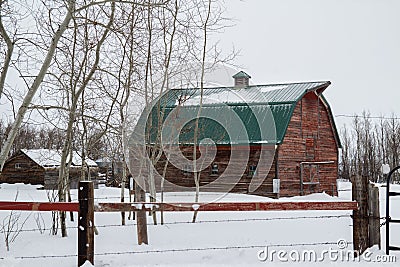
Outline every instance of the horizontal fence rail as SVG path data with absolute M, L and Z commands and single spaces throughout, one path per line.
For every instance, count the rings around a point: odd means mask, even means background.
M 358 210 L 358 203 L 354 201 L 344 201 L 342 202 L 230 202 L 208 203 L 100 203 L 95 206 L 95 212 L 109 212 L 132 211 L 139 211 L 143 210 L 150 211 L 182 212 L 199 210 L 197 211 L 271 211 L 294 210 Z
M 208 203 L 147 203 L 143 202 L 133 203 L 95 203 L 94 212 L 101 212 L 146 211 L 165 211 L 169 212 L 202 211 L 271 211 L 294 210 L 358 210 L 358 203 L 354 201 L 343 201 L 339 202 L 230 202 Z M 0 202 L 0 210 L 36 211 L 54 211 L 79 212 L 79 202 L 4 202 Z
M 57 211 L 74 212 L 78 212 L 79 210 L 79 203 L 77 202 L 8 202 L 0 201 L 0 210 L 7 210 L 30 211 Z

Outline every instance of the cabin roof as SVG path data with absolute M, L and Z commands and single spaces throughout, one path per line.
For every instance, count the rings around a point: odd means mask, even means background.
M 310 92 L 320 95 L 330 114 L 331 110 L 328 103 L 322 95 L 323 91 L 332 83 L 328 81 L 315 82 L 289 83 L 283 84 L 253 85 L 238 89 L 234 87 L 224 87 L 204 88 L 202 100 L 201 117 L 199 121 L 199 128 L 198 141 L 209 137 L 217 144 L 263 143 L 276 144 L 282 143 L 296 105 L 304 95 Z M 177 125 L 164 128 L 163 135 L 169 135 L 181 126 L 179 120 L 183 121 L 188 118 L 193 118 L 182 129 L 178 140 L 179 144 L 188 144 L 193 143 L 194 121 L 200 106 L 201 92 L 200 88 L 189 88 L 187 89 L 172 89 L 163 94 L 158 100 L 160 105 L 155 105 L 152 114 L 153 120 L 151 134 L 151 142 L 155 141 L 157 129 L 153 126 L 158 124 L 158 116 L 156 110 L 162 110 L 163 120 L 165 122 L 170 114 L 174 114 L 176 118 L 168 122 Z M 238 129 L 234 130 L 230 129 L 226 130 L 222 125 L 228 125 L 229 129 L 235 127 L 228 124 L 236 120 L 238 116 L 243 123 L 245 131 Z M 339 147 L 340 143 L 334 121 L 331 116 L 332 127 Z M 217 118 L 218 122 L 212 118 Z M 208 116 L 210 119 L 203 118 Z
M 61 165 L 61 151 L 57 150 L 47 149 L 21 149 L 22 154 L 23 153 L 39 165 L 43 167 L 56 167 Z M 72 166 L 82 166 L 82 157 L 75 151 L 73 151 L 72 160 Z M 85 161 L 88 166 L 93 167 L 97 167 L 96 162 L 86 157 Z

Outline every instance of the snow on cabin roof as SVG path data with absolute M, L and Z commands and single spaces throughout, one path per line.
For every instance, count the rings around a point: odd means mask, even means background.
M 53 167 L 60 166 L 61 162 L 61 151 L 49 149 L 21 149 L 22 152 L 34 161 L 39 165 L 43 167 Z M 82 159 L 80 155 L 75 151 L 73 151 L 72 160 L 72 165 L 75 166 L 81 166 L 82 164 Z M 91 167 L 97 167 L 97 163 L 92 160 L 87 158 L 88 159 L 85 159 L 86 164 L 90 166 Z

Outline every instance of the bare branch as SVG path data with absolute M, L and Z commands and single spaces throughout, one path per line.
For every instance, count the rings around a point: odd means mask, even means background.
M 2 17 L 3 17 L 2 10 L 2 5 L 4 4 L 4 0 L 0 0 L 0 33 L 1 37 L 5 40 L 7 48 L 6 55 L 5 53 L 5 58 L 0 75 L 0 100 L 3 94 L 6 77 L 8 72 L 14 48 L 14 43 L 10 38 L 7 32 L 4 27 Z

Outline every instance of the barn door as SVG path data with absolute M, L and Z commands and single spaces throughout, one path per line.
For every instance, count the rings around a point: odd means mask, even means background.
M 320 192 L 320 180 L 319 173 L 320 169 L 318 164 L 315 164 L 311 162 L 303 162 L 301 163 L 300 164 L 300 195 L 304 195 L 305 192 L 310 193 Z

